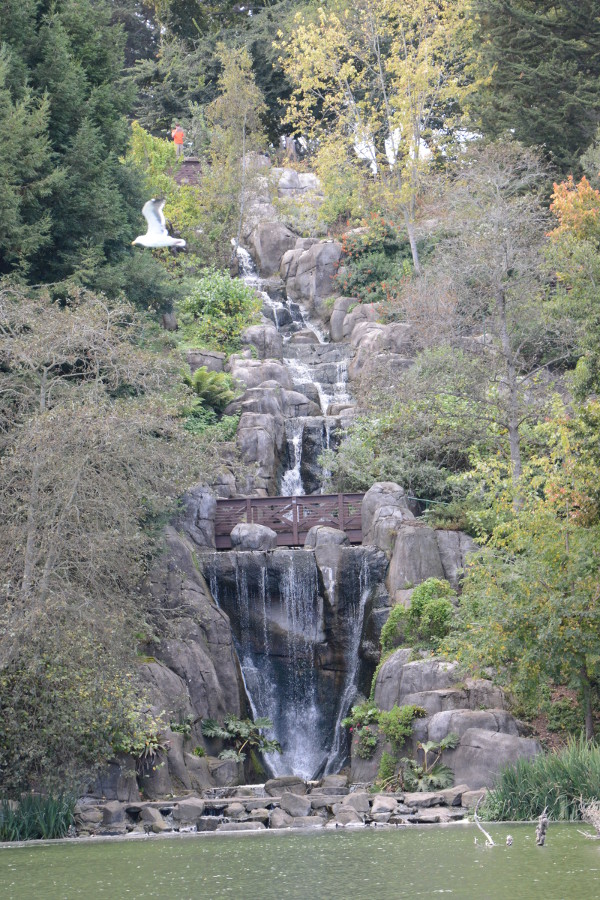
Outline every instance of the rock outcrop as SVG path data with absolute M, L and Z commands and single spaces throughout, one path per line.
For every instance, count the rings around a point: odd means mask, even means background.
M 456 783 L 466 783 L 472 789 L 491 787 L 497 774 L 504 766 L 521 758 L 530 758 L 540 752 L 539 742 L 525 736 L 527 728 L 509 713 L 503 691 L 489 680 L 468 678 L 463 680 L 457 663 L 431 658 L 412 660 L 413 651 L 408 647 L 396 651 L 382 665 L 376 680 L 374 700 L 379 709 L 390 710 L 395 706 L 414 705 L 425 709 L 426 716 L 414 721 L 410 753 L 415 754 L 418 742 L 440 741 L 452 732 L 458 735 L 459 743 L 455 749 L 443 751 L 442 762 L 453 770 Z M 382 753 L 391 749 L 381 733 L 373 758 L 365 760 L 354 753 L 352 760 L 352 779 L 356 781 L 373 781 L 376 777 Z

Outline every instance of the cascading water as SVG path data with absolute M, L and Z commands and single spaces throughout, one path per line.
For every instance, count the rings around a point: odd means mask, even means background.
M 340 723 L 356 693 L 359 679 L 361 637 L 370 584 L 362 548 L 343 548 L 344 566 L 317 566 L 315 551 L 287 550 L 215 553 L 204 571 L 216 602 L 229 616 L 248 698 L 254 716 L 265 716 L 273 721 L 272 736 L 279 741 L 284 751 L 265 760 L 273 775 L 296 774 L 308 779 L 340 768 L 348 751 Z M 317 458 L 321 448 L 330 446 L 335 419 L 326 418 L 330 404 L 349 404 L 347 361 L 348 347 L 328 343 L 322 330 L 311 321 L 301 306 L 268 295 L 247 250 L 237 246 L 240 274 L 263 298 L 263 311 L 275 324 L 285 341 L 283 358 L 297 390 L 320 401 L 321 416 L 290 418 L 285 421 L 288 463 L 278 486 L 281 496 L 304 495 L 303 470 L 311 492 L 320 487 Z M 290 339 L 300 330 L 313 332 L 314 343 L 297 343 Z M 345 578 L 343 592 L 338 579 Z M 302 454 L 306 445 L 306 466 Z
M 281 550 L 272 555 L 261 553 L 216 554 L 207 570 L 209 581 L 216 580 L 219 605 L 229 614 L 246 689 L 254 716 L 266 716 L 273 721 L 272 735 L 282 744 L 283 753 L 269 755 L 267 762 L 273 774 L 298 774 L 308 778 L 323 769 L 328 753 L 328 728 L 323 719 L 319 695 L 316 659 L 317 652 L 324 639 L 322 620 L 323 601 L 319 591 L 317 569 L 314 554 L 298 550 Z
M 339 704 L 332 744 L 325 767 L 325 774 L 336 773 L 343 764 L 348 751 L 345 735 L 341 723 L 357 694 L 358 690 L 359 653 L 364 621 L 365 607 L 370 594 L 371 584 L 369 569 L 366 563 L 366 557 L 362 558 L 359 576 L 359 593 L 356 602 L 350 611 L 351 615 L 351 636 L 349 644 L 348 665 L 345 685 Z
M 301 476 L 302 448 L 304 429 L 304 421 L 302 417 L 286 420 L 286 433 L 288 448 L 288 458 L 290 465 L 281 478 L 280 491 L 281 496 L 300 496 L 305 494 Z

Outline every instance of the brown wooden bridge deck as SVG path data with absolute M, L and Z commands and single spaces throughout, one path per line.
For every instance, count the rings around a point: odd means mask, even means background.
M 235 525 L 242 522 L 265 525 L 277 533 L 277 546 L 303 546 L 309 529 L 316 525 L 324 525 L 344 530 L 351 543 L 362 543 L 362 529 L 361 510 L 363 494 L 346 494 L 236 499 L 217 501 L 215 532 L 217 549 L 231 549 L 230 534 Z

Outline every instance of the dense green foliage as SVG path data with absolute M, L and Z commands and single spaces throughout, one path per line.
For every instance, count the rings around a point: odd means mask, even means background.
M 38 839 L 56 839 L 66 837 L 74 821 L 75 797 L 61 794 L 55 796 L 25 795 L 14 801 L 4 800 L 0 802 L 0 841 L 20 841 Z
M 372 214 L 369 220 L 363 224 L 362 228 L 346 233 L 342 239 L 343 256 L 342 267 L 336 277 L 337 286 L 341 293 L 347 296 L 355 297 L 361 302 L 379 302 L 386 299 L 390 290 L 411 273 L 410 248 L 407 240 L 402 240 L 391 225 L 380 216 Z
M 497 136 L 508 130 L 519 140 L 530 145 L 541 145 L 565 175 L 578 167 L 580 156 L 590 143 L 598 123 L 597 97 L 600 86 L 600 26 L 596 0 L 546 0 L 542 3 L 531 0 L 471 0 L 475 26 L 474 36 L 478 57 L 477 69 L 482 82 L 472 101 L 486 135 Z
M 448 634 L 454 612 L 452 600 L 456 595 L 447 581 L 431 578 L 418 585 L 412 592 L 410 606 L 406 607 L 399 604 L 393 607 L 387 620 L 382 629 L 380 639 L 383 653 L 399 646 L 419 647 L 434 650 L 439 646 L 441 640 Z
M 548 816 L 551 820 L 573 821 L 581 818 L 581 803 L 597 800 L 600 793 L 600 748 L 582 739 L 572 740 L 562 750 L 539 755 L 532 759 L 521 759 L 502 771 L 493 790 L 488 794 L 482 812 L 491 819 L 506 821 L 510 820 L 525 821 L 537 818 L 546 807 Z
M 12 207 L 13 225 L 2 216 L 10 230 L 0 244 L 0 273 L 24 268 L 32 281 L 58 281 L 69 277 L 96 288 L 102 279 L 108 285 L 117 277 L 131 252 L 128 246 L 143 200 L 136 172 L 122 162 L 129 136 L 126 115 L 131 109 L 134 95 L 132 85 L 122 79 L 125 37 L 121 28 L 112 23 L 110 3 L 81 0 L 60 0 L 52 5 L 38 0 L 7 1 L 0 11 L 0 32 L 5 47 L 0 75 L 0 128 L 3 132 L 1 176 L 20 197 Z
M 350 715 L 341 721 L 341 727 L 348 728 L 350 733 L 354 751 L 361 759 L 370 759 L 374 754 L 378 745 L 380 733 L 391 743 L 395 753 L 399 752 L 412 733 L 412 725 L 415 719 L 426 715 L 425 710 L 420 707 L 412 705 L 407 705 L 400 707 L 396 705 L 389 711 L 380 710 L 371 700 L 351 707 Z
M 206 347 L 220 351 L 232 352 L 240 348 L 240 336 L 243 329 L 256 320 L 261 306 L 260 299 L 255 291 L 240 280 L 232 278 L 228 273 L 212 268 L 201 270 L 192 284 L 186 297 L 177 304 L 178 320 L 180 324 L 180 336 L 186 346 L 195 347 Z

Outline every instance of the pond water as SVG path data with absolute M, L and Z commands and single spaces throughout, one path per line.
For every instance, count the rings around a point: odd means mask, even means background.
M 449 894 L 462 899 L 492 900 L 542 898 L 549 900 L 593 900 L 600 897 L 600 842 L 587 841 L 574 826 L 550 825 L 546 848 L 536 848 L 533 825 L 490 826 L 491 835 L 503 845 L 489 850 L 482 846 L 474 826 L 401 830 L 378 830 L 208 836 L 150 837 L 137 840 L 73 843 L 0 849 L 0 896 L 7 900 L 70 900 L 74 898 L 172 898 L 176 900 L 235 897 L 241 900 L 272 900 L 290 898 L 313 900 L 383 900 L 402 897 L 417 898 Z M 510 832 L 515 842 L 509 848 L 503 843 Z

